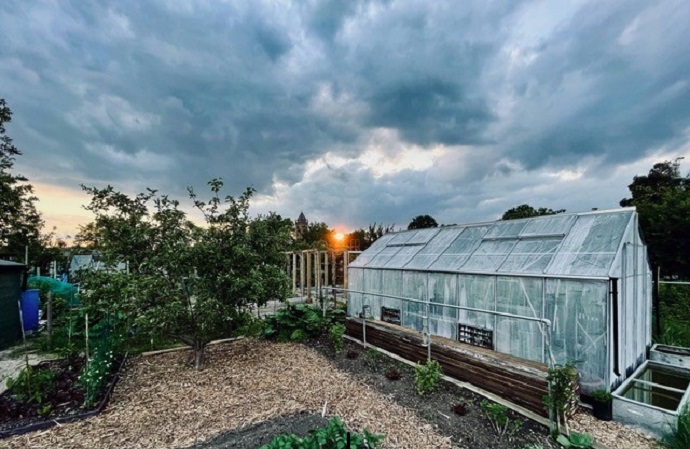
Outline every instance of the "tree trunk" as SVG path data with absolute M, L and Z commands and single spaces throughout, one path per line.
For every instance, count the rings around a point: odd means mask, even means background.
M 204 344 L 200 342 L 196 342 L 194 347 L 195 353 L 195 368 L 196 370 L 200 370 L 203 363 L 205 346 Z

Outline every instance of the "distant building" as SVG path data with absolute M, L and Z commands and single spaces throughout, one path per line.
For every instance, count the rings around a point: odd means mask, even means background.
M 125 262 L 120 262 L 115 266 L 107 266 L 105 263 L 101 262 L 99 257 L 96 253 L 95 255 L 74 255 L 71 260 L 69 268 L 70 276 L 73 276 L 80 272 L 90 270 L 98 271 L 105 270 L 125 272 L 127 268 Z
M 295 222 L 295 227 L 297 236 L 301 236 L 307 231 L 308 225 L 308 221 L 305 216 L 303 212 L 301 212 L 298 218 Z

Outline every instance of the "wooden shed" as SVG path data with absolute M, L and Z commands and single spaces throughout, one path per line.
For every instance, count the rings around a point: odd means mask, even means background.
M 5 349 L 17 341 L 21 336 L 21 326 L 18 308 L 18 304 L 21 294 L 21 290 L 25 268 L 23 264 L 0 260 L 0 349 Z

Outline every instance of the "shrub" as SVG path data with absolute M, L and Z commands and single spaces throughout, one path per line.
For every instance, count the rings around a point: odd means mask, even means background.
M 417 364 L 415 368 L 415 378 L 414 380 L 417 393 L 421 396 L 428 394 L 435 390 L 439 381 L 441 372 L 441 365 L 436 361 L 432 360 L 423 365 Z
M 552 433 L 557 433 L 562 424 L 565 428 L 566 433 L 569 433 L 567 420 L 570 410 L 577 401 L 575 390 L 578 380 L 578 375 L 575 366 L 575 362 L 572 361 L 563 365 L 556 365 L 548 370 L 547 380 L 550 385 L 550 391 L 549 395 L 544 396 L 544 402 L 547 409 L 551 410 L 556 419 L 556 429 L 551 428 Z
M 390 380 L 395 381 L 399 380 L 401 378 L 401 374 L 398 370 L 394 369 L 389 369 L 385 374 L 386 378 Z
M 314 338 L 320 335 L 324 329 L 325 321 L 322 317 L 322 311 L 317 308 L 302 304 L 293 305 L 288 303 L 286 308 L 277 311 L 275 315 L 266 318 L 266 324 L 263 334 L 266 339 L 274 339 L 281 342 L 292 341 L 305 341 L 310 338 Z
M 46 400 L 49 395 L 53 393 L 55 386 L 54 382 L 56 373 L 48 368 L 39 368 L 28 366 L 19 373 L 16 379 L 8 378 L 6 384 L 8 388 L 18 401 L 28 403 L 32 402 L 40 404 Z
M 268 444 L 262 446 L 258 449 L 345 449 L 348 433 L 350 434 L 350 448 L 373 449 L 377 447 L 384 437 L 381 435 L 373 434 L 365 430 L 360 434 L 352 433 L 348 432 L 344 424 L 340 418 L 334 417 L 329 421 L 328 425 L 311 431 L 309 436 L 302 438 L 292 434 L 288 435 L 280 435 L 276 437 Z
M 663 440 L 664 446 L 669 449 L 685 449 L 690 448 L 690 405 L 685 405 L 681 411 L 677 418 L 676 425 L 669 434 L 664 437 Z
M 507 432 L 509 434 L 509 438 L 512 438 L 517 431 L 522 427 L 523 423 L 520 419 L 511 420 L 508 415 L 508 407 L 504 405 L 487 401 L 482 401 L 480 405 L 485 412 L 494 429 L 499 437 L 500 438 L 504 436 Z
M 329 335 L 334 344 L 335 350 L 337 354 L 342 352 L 343 348 L 343 337 L 346 329 L 343 324 L 333 324 L 329 329 Z

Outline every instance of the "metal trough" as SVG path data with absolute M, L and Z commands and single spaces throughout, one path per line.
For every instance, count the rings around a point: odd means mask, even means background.
M 677 417 L 682 409 L 690 400 L 690 369 L 680 366 L 655 360 L 647 360 L 613 393 L 613 419 L 622 423 L 642 428 L 659 438 L 669 432 L 676 423 Z

